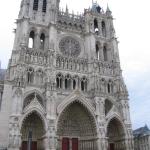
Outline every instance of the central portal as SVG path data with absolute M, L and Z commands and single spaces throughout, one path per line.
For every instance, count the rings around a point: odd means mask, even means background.
M 60 116 L 59 120 L 58 125 L 57 133 L 59 137 L 59 150 L 97 150 L 96 131 L 95 121 L 93 117 L 90 113 L 86 107 L 81 104 L 77 102 L 74 102 L 67 107 Z

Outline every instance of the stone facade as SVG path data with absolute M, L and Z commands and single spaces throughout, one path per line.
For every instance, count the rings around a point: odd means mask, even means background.
M 5 147 L 11 150 L 27 149 L 28 134 L 32 131 L 32 149 L 43 150 L 63 150 L 67 149 L 80 150 L 133 150 L 133 139 L 131 123 L 129 111 L 129 104 L 128 93 L 122 75 L 120 64 L 118 48 L 118 42 L 115 33 L 112 14 L 110 10 L 103 11 L 97 3 L 93 3 L 93 8 L 85 9 L 83 15 L 70 14 L 67 7 L 65 13 L 59 9 L 59 0 L 22 0 L 19 15 L 17 21 L 17 26 L 14 44 L 11 57 L 5 76 L 3 87 L 2 102 L 0 114 L 0 147 Z
M 142 127 L 138 129 L 133 131 L 134 139 L 134 149 L 137 150 L 150 150 L 150 131 L 148 127 L 147 126 L 143 126 L 145 127 Z

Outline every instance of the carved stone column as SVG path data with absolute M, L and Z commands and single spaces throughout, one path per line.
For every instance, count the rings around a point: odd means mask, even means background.
M 21 147 L 21 136 L 19 126 L 17 123 L 13 123 L 15 124 L 10 124 L 9 128 L 10 126 L 9 133 L 9 141 L 8 150 L 19 150 Z
M 98 140 L 97 142 L 98 146 L 98 150 L 107 150 L 106 140 L 105 135 L 106 135 L 104 125 L 104 100 L 101 98 L 97 97 L 95 98 L 96 106 L 97 121 L 98 123 Z
M 57 139 L 55 127 L 55 121 L 54 120 L 50 120 L 49 123 L 49 138 L 50 146 L 50 150 L 56 150 L 57 143 Z

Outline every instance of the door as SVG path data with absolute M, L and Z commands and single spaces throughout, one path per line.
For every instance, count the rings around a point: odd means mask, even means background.
M 72 138 L 72 150 L 78 150 L 78 138 Z
M 69 138 L 63 138 L 62 141 L 62 150 L 69 150 Z
M 28 150 L 28 142 L 27 141 L 23 141 L 22 144 L 22 149 L 20 150 Z M 31 150 L 37 150 L 37 142 L 33 141 L 31 145 Z
M 27 142 L 25 141 L 22 142 L 22 146 L 21 150 L 27 150 Z
M 110 143 L 109 146 L 110 147 L 109 150 L 115 150 L 115 144 L 114 143 Z

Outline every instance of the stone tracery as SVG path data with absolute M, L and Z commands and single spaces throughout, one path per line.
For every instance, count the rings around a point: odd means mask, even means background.
M 59 44 L 60 51 L 61 51 L 63 55 L 67 56 L 76 57 L 80 54 L 81 50 L 80 43 L 75 39 L 71 37 L 67 36 L 67 37 L 62 38 Z

